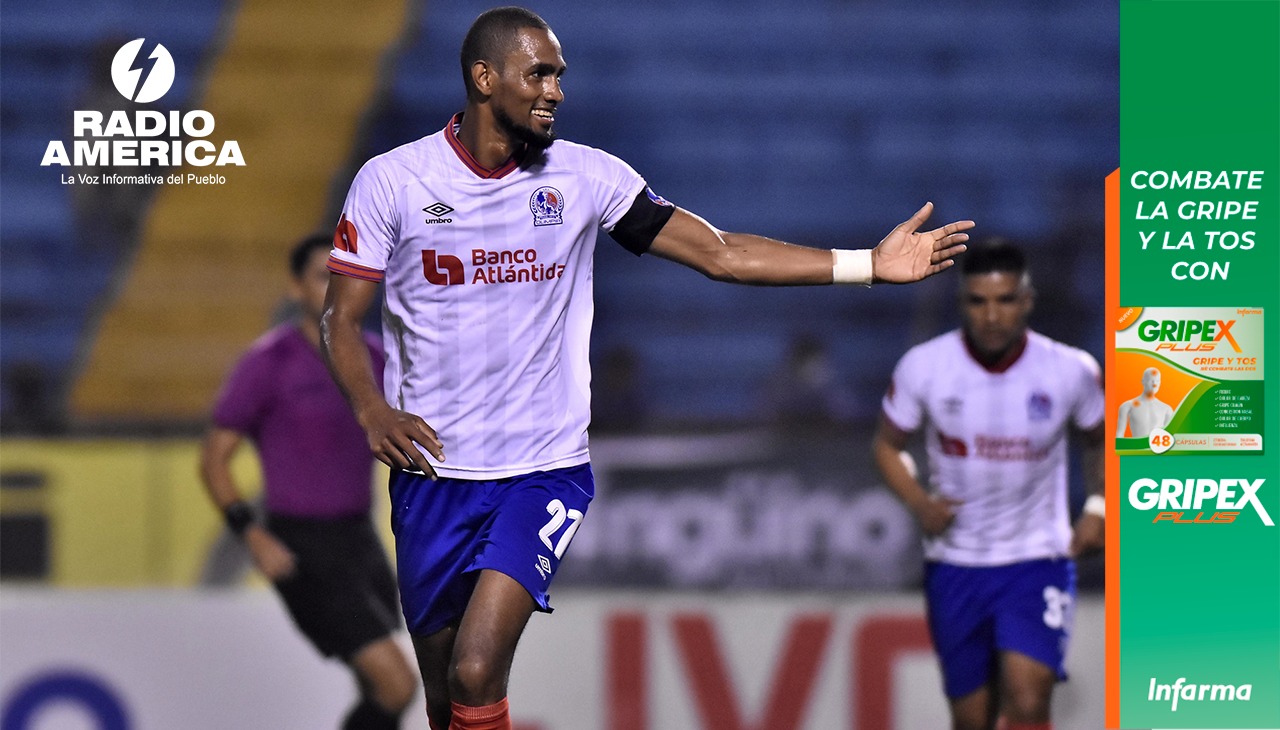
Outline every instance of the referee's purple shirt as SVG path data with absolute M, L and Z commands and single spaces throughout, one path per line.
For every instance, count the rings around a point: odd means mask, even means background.
M 269 513 L 297 517 L 320 518 L 344 517 L 368 514 L 371 500 L 372 456 L 363 433 L 316 348 L 311 345 L 295 324 L 285 324 L 268 331 L 253 344 L 224 384 L 213 409 L 212 420 L 215 425 L 244 434 L 256 444 L 264 474 L 265 508 Z M 365 335 L 379 383 L 385 358 L 375 336 Z

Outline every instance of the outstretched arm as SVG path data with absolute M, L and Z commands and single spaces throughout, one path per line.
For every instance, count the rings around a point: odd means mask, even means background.
M 755 235 L 720 231 L 698 216 L 678 208 L 649 247 L 651 253 L 690 267 L 715 280 L 758 285 L 814 285 L 856 281 L 845 274 L 850 264 L 837 262 L 847 258 L 856 260 L 863 255 L 795 245 Z M 909 219 L 893 229 L 869 254 L 869 268 L 862 282 L 910 283 L 938 273 L 952 265 L 954 257 L 964 251 L 969 231 L 975 224 L 971 221 L 960 221 L 926 232 L 918 231 L 932 212 L 932 203 L 928 203 Z
M 358 422 L 366 433 L 369 446 L 375 457 L 392 468 L 420 471 L 434 478 L 436 472 L 415 444 L 421 445 L 437 460 L 444 461 L 443 447 L 435 431 L 419 416 L 389 407 L 374 377 L 372 361 L 363 339 L 360 323 L 377 295 L 378 283 L 331 273 L 321 324 L 321 346 L 330 371 L 349 402 Z

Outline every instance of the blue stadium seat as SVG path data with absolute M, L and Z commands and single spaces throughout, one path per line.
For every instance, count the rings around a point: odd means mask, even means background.
M 0 71 L 3 75 L 4 99 L 0 112 L 0 170 L 4 179 L 4 194 L 0 201 L 0 305 L 5 323 L 0 338 L 0 368 L 19 363 L 35 364 L 58 378 L 70 371 L 91 325 L 94 309 L 127 251 L 86 250 L 78 244 L 67 188 L 58 181 L 62 169 L 39 166 L 50 139 L 71 140 L 72 114 L 92 80 L 95 47 L 137 37 L 151 38 L 163 43 L 186 73 L 179 73 L 167 100 L 176 103 L 192 93 L 198 82 L 197 68 L 215 36 L 223 9 L 223 0 L 197 0 L 177 4 L 168 0 L 105 0 L 91 4 L 70 0 L 44 0 L 37 2 L 6 4 L 0 31 Z

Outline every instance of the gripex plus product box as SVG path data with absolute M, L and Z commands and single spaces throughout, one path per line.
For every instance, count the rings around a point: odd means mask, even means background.
M 1114 386 L 1124 398 L 1119 405 L 1115 438 L 1117 453 L 1124 455 L 1261 453 L 1263 449 L 1263 312 L 1261 308 L 1195 307 L 1122 307 L 1118 314 Z

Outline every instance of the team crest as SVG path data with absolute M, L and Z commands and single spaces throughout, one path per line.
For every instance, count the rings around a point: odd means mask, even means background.
M 1051 417 L 1052 407 L 1050 396 L 1042 392 L 1035 392 L 1030 395 L 1028 402 L 1028 414 L 1029 420 L 1035 421 L 1040 420 L 1046 420 Z
M 530 198 L 530 206 L 534 219 L 534 226 L 558 225 L 563 223 L 562 214 L 564 207 L 564 198 L 561 192 L 554 188 L 545 186 L 537 189 Z

